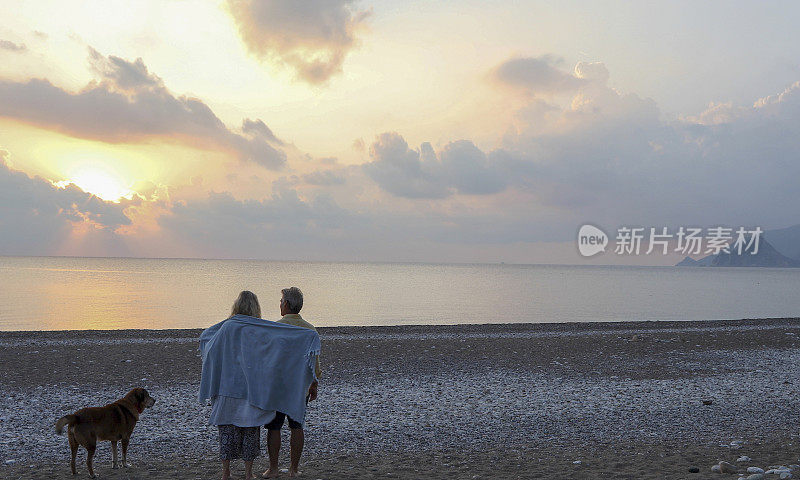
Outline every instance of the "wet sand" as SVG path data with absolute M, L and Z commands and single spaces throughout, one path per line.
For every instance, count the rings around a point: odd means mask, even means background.
M 353 327 L 321 328 L 323 376 L 319 400 L 310 406 L 306 429 L 307 440 L 302 468 L 306 478 L 572 478 L 700 479 L 722 477 L 709 469 L 721 459 L 736 464 L 743 473 L 746 467 L 799 464 L 800 380 L 800 318 L 736 321 L 490 325 L 417 327 Z M 0 477 L 5 478 L 70 478 L 67 439 L 56 435 L 51 426 L 58 417 L 84 406 L 106 404 L 135 386 L 145 386 L 159 402 L 143 414 L 131 442 L 132 469 L 111 470 L 109 443 L 98 447 L 95 470 L 101 478 L 216 478 L 216 428 L 206 425 L 210 407 L 195 400 L 200 370 L 196 339 L 200 330 L 127 331 L 11 332 L 0 335 L 0 424 Z M 87 476 L 82 452 L 79 456 L 79 478 Z M 255 464 L 263 470 L 267 460 L 262 456 Z M 753 461 L 735 463 L 744 454 Z M 236 466 L 235 478 L 242 478 L 240 465 Z M 282 467 L 289 461 L 285 450 Z

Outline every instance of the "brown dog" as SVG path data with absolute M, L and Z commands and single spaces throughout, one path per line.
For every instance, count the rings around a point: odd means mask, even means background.
M 82 409 L 71 415 L 67 415 L 59 419 L 55 425 L 57 434 L 61 434 L 64 427 L 68 425 L 68 437 L 71 450 L 71 468 L 73 476 L 77 473 L 76 466 L 76 457 L 79 445 L 84 447 L 87 451 L 87 466 L 90 477 L 95 478 L 93 467 L 93 458 L 96 448 L 97 441 L 111 441 L 113 462 L 112 468 L 116 469 L 118 465 L 117 456 L 117 441 L 122 443 L 122 467 L 130 467 L 126 460 L 127 449 L 130 437 L 141 413 L 146 408 L 152 407 L 155 401 L 144 388 L 135 388 L 121 399 L 102 407 L 91 407 Z

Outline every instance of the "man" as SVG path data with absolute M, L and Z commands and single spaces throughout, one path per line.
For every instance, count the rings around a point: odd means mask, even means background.
M 300 289 L 296 287 L 292 287 L 281 290 L 280 310 L 282 317 L 278 322 L 310 329 L 316 332 L 315 327 L 301 317 L 299 313 L 303 305 L 303 295 Z M 287 416 L 281 412 L 276 412 L 276 418 L 266 425 L 268 432 L 267 440 L 270 466 L 268 470 L 263 473 L 263 478 L 273 478 L 279 476 L 278 463 L 281 441 L 280 431 Z M 291 432 L 290 443 L 290 466 L 288 473 L 290 477 L 298 476 L 300 459 L 304 445 L 304 436 L 303 425 L 288 416 L 289 427 Z M 318 380 L 311 382 L 308 393 L 307 401 L 313 401 L 317 398 L 318 386 Z M 317 380 L 321 375 L 319 363 L 319 357 L 316 357 L 315 372 Z

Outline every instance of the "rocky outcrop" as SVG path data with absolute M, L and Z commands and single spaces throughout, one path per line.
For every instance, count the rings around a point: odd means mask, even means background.
M 748 250 L 744 250 L 740 254 L 732 248 L 730 253 L 726 253 L 722 252 L 714 256 L 711 262 L 711 266 L 716 267 L 770 267 L 774 268 L 789 267 L 800 267 L 800 261 L 788 257 L 778 252 L 763 236 L 760 240 L 757 252 L 753 254 Z

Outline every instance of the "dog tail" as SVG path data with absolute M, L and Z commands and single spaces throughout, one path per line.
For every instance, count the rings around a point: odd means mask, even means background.
M 61 435 L 64 427 L 68 425 L 71 426 L 79 423 L 79 418 L 75 415 L 66 415 L 58 420 L 55 425 L 56 433 Z

